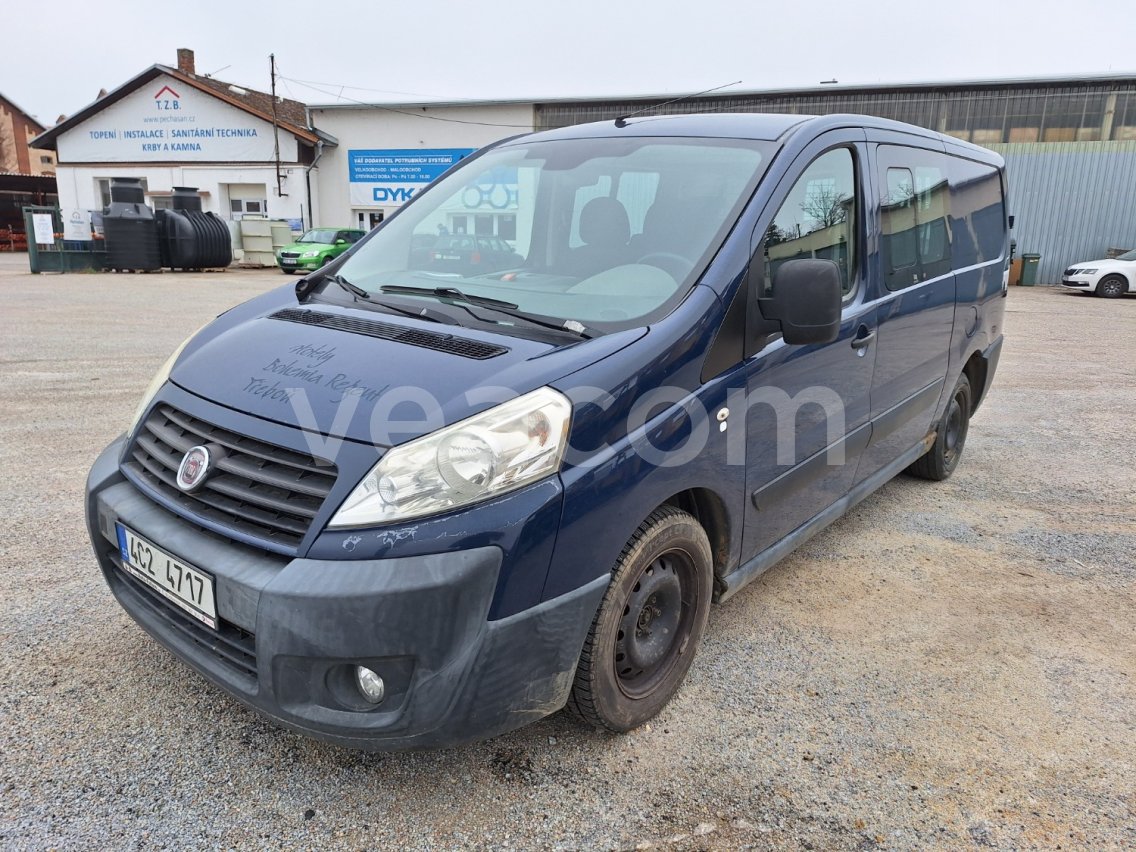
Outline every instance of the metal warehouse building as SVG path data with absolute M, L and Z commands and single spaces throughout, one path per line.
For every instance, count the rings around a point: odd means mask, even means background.
M 418 179 L 401 184 L 394 174 L 408 175 L 406 163 L 436 161 L 438 168 L 491 141 L 530 129 L 545 129 L 617 117 L 655 106 L 659 113 L 709 112 L 864 113 L 920 125 L 993 149 L 1006 158 L 1018 251 L 1040 253 L 1039 283 L 1056 283 L 1069 263 L 1103 257 L 1109 248 L 1136 248 L 1136 75 L 859 86 L 824 85 L 810 89 L 754 91 L 701 96 L 667 104 L 667 97 L 430 103 L 336 104 L 310 107 L 311 123 L 339 140 L 339 148 L 326 152 L 320 173 L 319 217 L 322 222 L 372 224 L 397 207 L 436 171 L 421 167 Z M 469 230 L 507 236 L 508 211 L 470 209 Z

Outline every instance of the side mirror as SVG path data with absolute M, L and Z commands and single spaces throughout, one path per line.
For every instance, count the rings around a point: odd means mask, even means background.
M 341 238 L 335 241 L 335 245 L 346 245 L 347 241 L 346 240 Z
M 779 322 L 784 341 L 792 345 L 834 342 L 839 334 L 842 300 L 842 279 L 839 265 L 832 260 L 809 259 L 792 259 L 782 263 L 773 274 L 772 295 L 758 299 L 758 305 L 764 318 Z

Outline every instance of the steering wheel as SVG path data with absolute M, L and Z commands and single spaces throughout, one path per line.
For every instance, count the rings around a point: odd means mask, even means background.
M 636 263 L 656 266 L 674 277 L 676 281 L 681 281 L 690 271 L 693 267 L 693 263 L 685 257 L 674 253 L 660 251 L 649 253 L 639 258 Z

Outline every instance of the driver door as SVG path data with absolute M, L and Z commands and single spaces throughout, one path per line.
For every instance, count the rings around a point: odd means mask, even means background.
M 753 345 L 760 347 L 747 361 L 746 448 L 746 511 L 743 530 L 743 558 L 750 558 L 770 547 L 845 495 L 853 484 L 857 464 L 870 435 L 870 394 L 875 356 L 876 310 L 866 294 L 864 175 L 866 156 L 862 132 L 851 130 L 826 134 L 798 157 L 799 166 L 788 173 L 774 202 L 778 211 L 756 238 L 759 242 L 750 267 L 760 264 L 761 274 L 751 276 L 751 299 L 771 291 L 772 275 L 780 263 L 797 258 L 833 259 L 841 267 L 844 297 L 838 339 L 826 344 L 786 345 L 778 332 L 757 336 Z M 751 300 L 751 328 L 765 323 Z

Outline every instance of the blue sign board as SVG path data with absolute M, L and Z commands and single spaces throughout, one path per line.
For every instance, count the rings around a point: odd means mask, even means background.
M 387 184 L 424 184 L 432 181 L 461 159 L 473 153 L 474 149 L 387 149 L 383 150 L 348 150 L 349 180 L 354 183 Z

